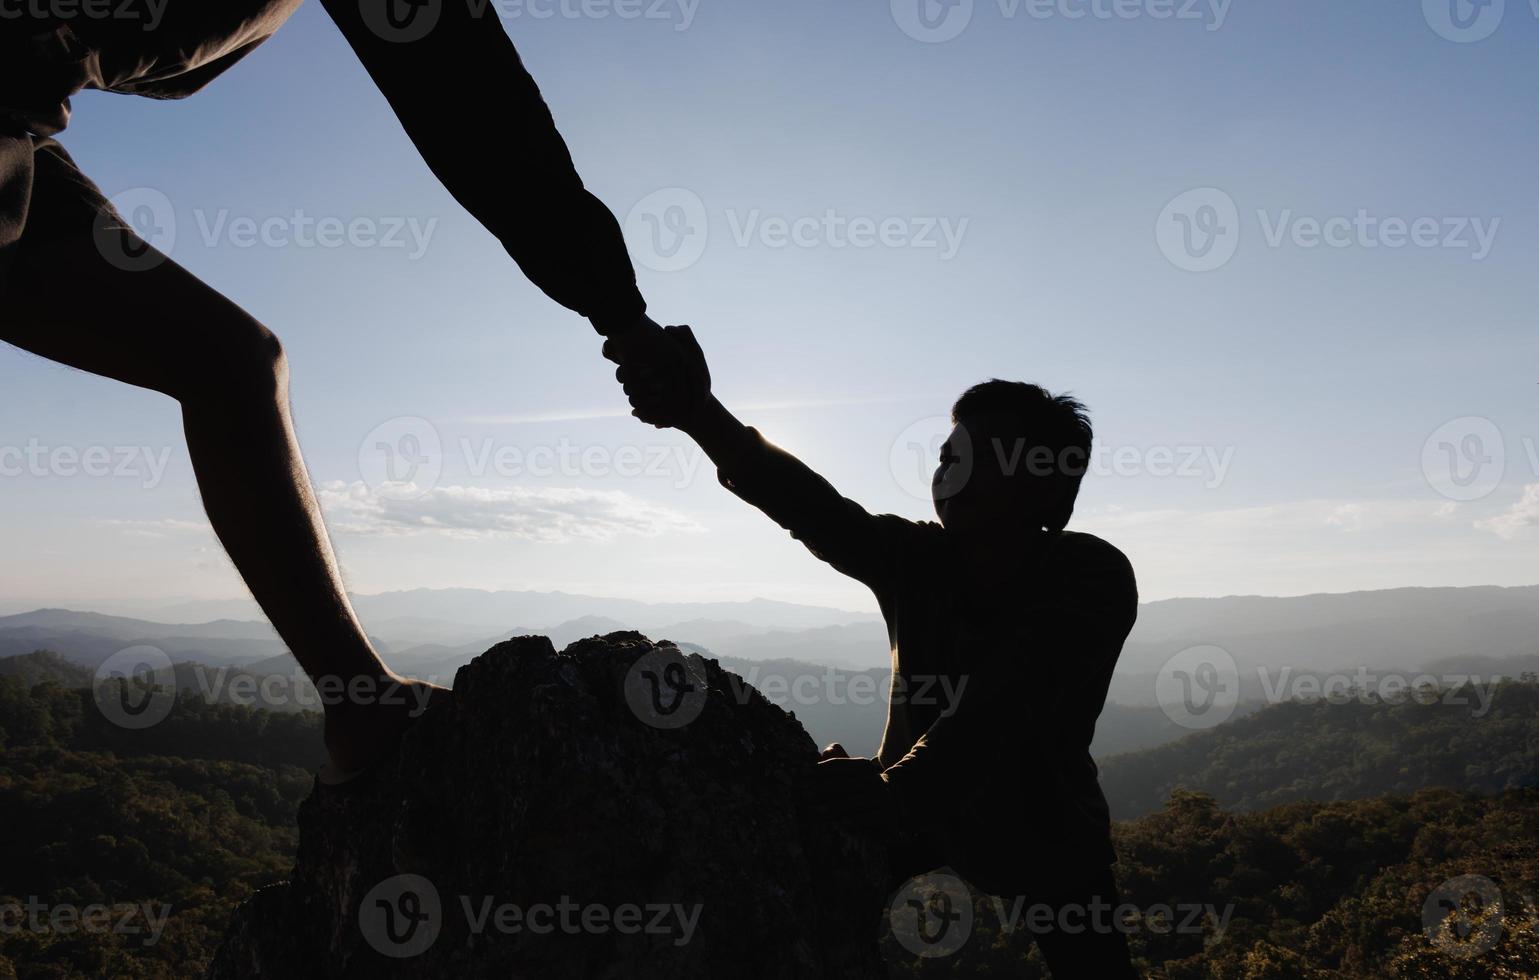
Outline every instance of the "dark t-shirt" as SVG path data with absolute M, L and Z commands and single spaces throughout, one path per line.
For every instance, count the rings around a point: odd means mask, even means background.
M 1042 893 L 1102 870 L 1113 861 L 1108 810 L 1089 749 L 1118 656 L 1136 616 L 1137 590 L 1131 566 L 1119 550 L 1095 536 L 1067 531 L 1043 536 L 1019 581 L 1004 585 L 1009 604 L 978 598 L 950 536 L 937 524 L 868 513 L 796 459 L 753 434 L 753 444 L 719 472 L 723 485 L 776 520 L 820 558 L 873 589 L 887 624 L 894 672 L 891 703 L 878 760 L 903 812 L 905 827 L 934 841 L 945 861 L 979 888 L 998 894 Z

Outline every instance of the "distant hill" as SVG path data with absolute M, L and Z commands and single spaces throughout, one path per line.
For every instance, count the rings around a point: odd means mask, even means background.
M 1520 587 L 1414 588 L 1291 597 L 1239 597 L 1165 600 L 1141 606 L 1137 624 L 1123 652 L 1111 698 L 1126 703 L 1154 703 L 1154 678 L 1169 657 L 1190 646 L 1215 645 L 1227 651 L 1239 667 L 1242 695 L 1253 698 L 1262 695 L 1257 669 L 1287 666 L 1296 671 L 1331 671 L 1360 667 L 1401 670 L 1420 669 L 1433 662 L 1462 663 L 1467 656 L 1507 660 L 1539 657 L 1539 586 Z
M 1514 673 L 1539 666 L 1539 586 L 1522 587 L 1414 588 L 1276 598 L 1251 596 L 1165 600 L 1142 605 L 1112 685 L 1111 700 L 1128 705 L 1155 705 L 1155 678 L 1170 657 L 1192 646 L 1218 645 L 1236 660 L 1244 698 L 1262 697 L 1259 669 L 1325 672 L 1362 667 L 1405 671 L 1429 668 L 1473 671 L 1477 664 L 1504 664 Z M 410 660 L 442 666 L 456 656 L 471 656 L 509 636 L 530 633 L 550 634 L 559 647 L 578 637 L 623 628 L 706 647 L 720 655 L 753 660 L 788 659 L 857 669 L 880 668 L 889 662 L 885 630 L 877 614 L 757 599 L 745 602 L 655 603 L 553 592 L 424 589 L 353 597 L 363 621 L 382 648 Z M 252 664 L 285 651 L 248 600 L 165 605 L 143 615 L 162 622 L 50 610 L 0 618 L 0 656 L 48 647 L 82 663 L 100 662 L 113 642 L 150 640 L 179 659 Z
M 285 652 L 286 646 L 267 623 L 222 620 L 197 624 L 171 624 L 62 609 L 46 609 L 0 618 L 0 657 L 29 653 L 39 649 L 54 649 L 73 662 L 93 669 L 115 653 L 130 646 L 149 645 L 164 650 L 173 660 L 197 660 L 205 663 L 238 664 L 258 660 Z
M 0 678 L 11 678 L 28 687 L 39 684 L 51 682 L 67 688 L 86 688 L 91 685 L 93 676 L 91 671 L 71 662 L 51 651 L 43 650 L 28 654 L 0 658 Z
M 751 661 L 762 661 L 786 659 L 856 669 L 872 667 L 883 669 L 890 668 L 890 644 L 885 624 L 874 621 L 799 630 L 780 630 L 719 636 L 713 641 L 705 639 L 690 629 L 688 624 L 679 624 L 660 636 L 704 644 L 720 655 Z
M 1484 793 L 1539 786 L 1539 682 L 1505 681 L 1483 692 L 1467 686 L 1450 690 L 1432 704 L 1409 699 L 1394 704 L 1378 699 L 1282 703 L 1156 748 L 1106 758 L 1100 762 L 1101 782 L 1116 818 L 1126 819 L 1157 811 L 1176 789 L 1208 793 L 1227 809 L 1254 810 L 1302 800 L 1350 800 L 1432 787 Z
M 1120 661 L 1095 737 L 1097 757 L 1152 747 L 1187 734 L 1156 706 L 1159 670 L 1172 656 L 1189 647 L 1215 645 L 1229 652 L 1239 673 L 1241 714 L 1269 701 L 1284 671 L 1291 680 L 1340 672 L 1431 672 L 1452 684 L 1463 674 L 1516 676 L 1539 668 L 1539 587 L 1407 589 L 1279 598 L 1251 597 L 1170 600 L 1145 604 Z M 733 603 L 646 603 L 567 594 L 449 589 L 356 596 L 361 612 L 392 666 L 408 674 L 450 684 L 458 668 L 496 643 L 515 635 L 548 634 L 558 648 L 585 636 L 631 627 L 719 658 L 735 671 L 792 670 L 799 674 L 833 668 L 847 675 L 870 674 L 884 691 L 890 655 L 884 624 L 873 614 L 761 600 Z M 254 676 L 295 676 L 296 664 L 265 622 L 222 618 L 183 624 L 48 608 L 0 619 L 0 658 L 48 649 L 89 670 L 125 646 L 145 644 L 163 649 L 174 661 L 241 669 Z M 824 701 L 801 705 L 789 704 L 819 741 L 845 741 L 852 751 L 871 751 L 880 735 L 885 704 Z M 158 615 L 240 612 L 239 604 L 202 604 L 161 611 Z
M 228 639 L 267 640 L 275 638 L 270 624 L 254 621 L 217 620 L 192 624 L 160 622 L 67 609 L 50 608 L 0 617 L 0 630 L 23 629 L 85 631 L 122 640 L 129 640 L 151 634 L 166 637 L 192 637 L 215 636 Z
M 871 756 L 877 751 L 885 725 L 890 672 L 884 668 L 854 671 L 790 660 L 750 660 L 718 656 L 707 648 L 685 643 L 682 648 L 721 661 L 722 665 L 758 687 L 771 702 L 794 714 L 820 746 L 839 741 L 853 754 Z M 175 663 L 176 686 L 190 697 L 219 704 L 236 704 L 287 713 L 319 709 L 315 689 L 286 654 L 244 667 Z M 1107 704 L 1099 719 L 1092 751 L 1100 756 L 1156 746 L 1180 738 L 1189 733 L 1158 708 Z M 49 681 L 71 688 L 90 688 L 95 674 L 47 650 L 0 660 L 0 677 L 14 677 L 27 686 Z M 489 647 L 490 643 L 471 652 L 453 653 L 441 661 L 405 661 L 406 673 L 451 684 L 456 669 Z M 1237 715 L 1260 706 L 1240 705 Z
M 521 623 L 543 627 L 592 615 L 614 620 L 648 633 L 660 626 L 692 620 L 735 620 L 763 628 L 801 629 L 878 619 L 877 614 L 763 599 L 721 602 L 651 602 L 559 592 L 505 591 L 453 588 L 449 589 L 420 589 L 373 594 L 351 594 L 354 606 L 371 632 L 387 633 L 386 624 L 401 619 L 416 620 L 418 624 L 439 622 L 489 635 Z M 155 607 L 153 617 L 179 623 L 228 617 L 244 619 L 260 617 L 254 605 L 246 600 L 218 600 L 180 603 Z

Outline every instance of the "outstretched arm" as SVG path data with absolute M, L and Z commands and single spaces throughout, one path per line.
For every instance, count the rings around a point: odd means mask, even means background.
M 601 334 L 618 334 L 641 320 L 647 307 L 639 292 L 618 222 L 608 208 L 585 189 L 540 92 L 490 6 L 450 2 L 407 7 L 409 18 L 389 20 L 402 10 L 393 0 L 321 0 L 429 166 L 453 197 L 498 238 L 528 277 L 554 300 L 590 319 Z
M 914 523 L 893 515 L 872 515 L 864 507 L 840 494 L 829 482 L 791 454 L 764 439 L 757 430 L 742 423 L 712 393 L 705 358 L 688 327 L 666 327 L 663 336 L 682 351 L 682 373 L 667 359 L 660 366 L 647 356 L 626 362 L 617 372 L 639 418 L 655 425 L 678 428 L 690 435 L 716 464 L 722 485 L 762 511 L 834 568 L 877 589 L 893 572 L 901 535 L 914 528 Z M 614 354 L 614 341 L 606 344 L 606 355 Z

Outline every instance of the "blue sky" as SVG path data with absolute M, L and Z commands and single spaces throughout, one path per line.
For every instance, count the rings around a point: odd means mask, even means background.
M 1410 585 L 1532 584 L 1539 550 L 1539 334 L 1534 328 L 1539 240 L 1534 91 L 1539 18 L 1528 1 L 1455 9 L 1475 22 L 1461 33 L 1440 4 L 974 1 L 916 16 L 917 2 L 530 2 L 493 4 L 542 87 L 588 184 L 626 224 L 655 317 L 696 327 L 724 401 L 873 509 L 926 517 L 918 464 L 953 397 L 985 376 L 1019 378 L 1077 392 L 1094 412 L 1103 461 L 1085 485 L 1075 526 L 1107 536 L 1134 559 L 1144 595 L 1290 594 Z M 309 4 L 270 42 L 204 92 L 180 104 L 87 93 L 63 142 L 104 190 L 157 217 L 172 256 L 270 325 L 287 343 L 300 434 L 352 587 L 367 592 L 423 586 L 560 589 L 648 599 L 777 598 L 864 609 L 873 602 L 723 490 L 687 440 L 630 421 L 592 330 L 527 284 L 499 247 L 434 181 L 318 4 Z M 5 494 L 0 594 L 15 600 L 227 597 L 243 590 L 206 529 L 171 401 L 0 349 L 0 491 Z M 381 441 L 421 458 L 413 500 L 380 489 Z M 120 475 L 90 475 L 70 459 L 95 449 Z M 497 92 L 474 92 L 489 128 L 498 127 Z M 341 243 L 315 236 L 321 218 Z

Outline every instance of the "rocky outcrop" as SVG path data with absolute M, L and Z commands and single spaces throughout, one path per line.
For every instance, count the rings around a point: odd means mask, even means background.
M 629 632 L 581 641 L 559 653 L 541 636 L 503 642 L 459 671 L 453 699 L 431 708 L 407 734 L 393 761 L 351 785 L 316 788 L 300 813 L 301 843 L 291 880 L 261 891 L 239 910 L 212 969 L 212 980 L 264 977 L 473 978 L 854 978 L 886 976 L 876 944 L 887 892 L 885 856 L 880 847 L 830 826 L 807 808 L 801 787 L 818 751 L 798 722 L 719 665 Z

